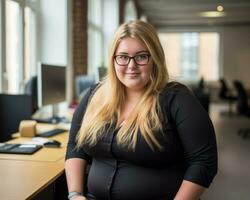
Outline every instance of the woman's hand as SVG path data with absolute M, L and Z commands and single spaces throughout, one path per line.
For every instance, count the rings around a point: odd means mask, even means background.
M 86 200 L 88 199 L 84 196 L 76 196 L 72 198 L 70 199 L 72 200 Z

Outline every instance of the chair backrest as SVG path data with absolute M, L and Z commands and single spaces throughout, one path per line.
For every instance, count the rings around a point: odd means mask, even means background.
M 240 114 L 244 114 L 248 108 L 248 100 L 247 93 L 245 88 L 241 82 L 237 80 L 234 81 L 234 86 L 236 90 L 237 94 L 237 100 L 236 105 L 237 103 L 237 109 Z
M 219 80 L 220 84 L 219 96 L 221 99 L 225 99 L 227 96 L 228 91 L 228 87 L 225 80 L 222 78 Z
M 197 84 L 198 85 L 193 86 L 192 89 L 195 94 L 200 94 L 205 92 L 205 86 L 204 79 L 202 76 L 201 78 Z
M 95 84 L 95 80 L 94 76 L 88 75 L 78 75 L 77 77 L 76 75 L 75 81 L 76 97 L 79 97 L 83 91 L 87 89 L 93 85 Z
M 17 94 L 19 95 L 9 94 L 0 94 L 0 142 L 3 142 L 8 140 L 11 139 L 11 135 L 16 132 L 18 132 L 19 124 L 21 120 L 26 120 L 31 119 L 32 113 L 32 99 L 31 95 Z
M 204 79 L 202 76 L 198 83 L 198 88 L 197 86 L 198 90 L 203 91 L 205 87 Z
M 38 95 L 37 76 L 34 76 L 30 78 L 30 79 L 25 86 L 25 90 L 24 93 L 28 95 L 31 95 L 32 97 L 32 111 L 33 113 L 38 110 Z

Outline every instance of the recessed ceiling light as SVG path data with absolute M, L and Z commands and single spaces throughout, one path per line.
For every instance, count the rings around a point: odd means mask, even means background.
M 202 12 L 201 11 L 200 16 L 205 17 L 214 18 L 218 17 L 222 17 L 226 15 L 225 12 L 212 11 L 208 11 L 206 12 Z
M 222 12 L 224 10 L 223 6 L 219 5 L 217 7 L 217 11 Z

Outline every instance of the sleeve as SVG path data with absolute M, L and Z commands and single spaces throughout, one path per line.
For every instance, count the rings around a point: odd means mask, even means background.
M 184 176 L 184 180 L 190 181 L 197 184 L 208 188 L 217 172 L 217 147 L 215 134 L 213 126 L 208 114 L 198 101 L 187 88 L 186 91 L 181 91 L 177 92 L 173 95 L 170 107 L 171 113 L 171 117 L 174 123 L 177 133 L 182 145 L 184 152 L 185 159 L 188 166 Z
M 67 147 L 66 156 L 66 160 L 72 158 L 81 158 L 86 160 L 89 162 L 91 162 L 91 158 L 87 153 L 86 154 L 82 148 L 78 150 L 76 148 L 76 137 L 81 126 L 83 117 L 86 110 L 89 99 L 93 90 L 93 86 L 92 88 L 90 88 L 86 94 L 82 99 L 80 103 L 76 109 L 74 113 L 71 125 Z

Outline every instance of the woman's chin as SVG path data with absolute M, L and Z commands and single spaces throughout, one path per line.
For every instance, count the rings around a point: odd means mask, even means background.
M 135 83 L 129 83 L 125 84 L 125 86 L 127 89 L 134 90 L 144 90 L 142 89 L 146 86 L 144 86 L 145 84 L 138 83 L 134 82 Z

